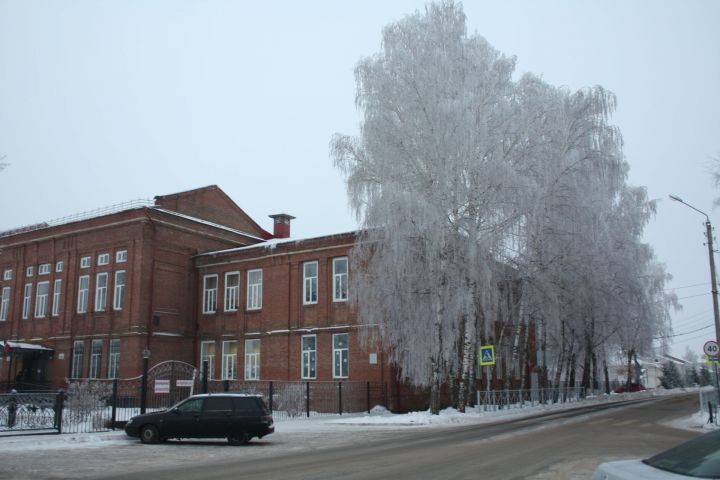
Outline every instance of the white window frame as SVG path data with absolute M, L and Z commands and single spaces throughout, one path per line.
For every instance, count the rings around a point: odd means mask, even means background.
M 303 262 L 303 305 L 312 305 L 318 303 L 318 275 L 319 265 L 318 261 Z M 315 271 L 313 276 L 312 272 L 308 272 L 309 268 L 314 266 Z
M 211 314 L 216 313 L 217 307 L 218 279 L 218 274 L 208 274 L 203 276 L 203 291 L 202 314 Z M 210 279 L 214 279 L 215 284 L 213 288 L 208 288 L 208 282 Z
M 349 263 L 347 257 L 339 257 L 333 259 L 333 302 L 346 302 L 348 298 L 348 277 Z M 337 266 L 342 262 L 345 266 L 345 271 L 338 273 L 338 269 Z
M 6 321 L 8 316 L 9 311 L 10 293 L 10 286 L 6 286 L 2 288 L 2 295 L 0 301 L 0 321 Z
M 57 273 L 61 273 L 63 270 L 64 265 L 64 261 L 62 260 L 60 260 L 56 262 L 55 267 L 55 272 Z
M 33 276 L 34 268 L 33 266 L 29 266 L 27 267 L 26 268 L 26 277 L 31 277 Z
M 235 380 L 237 377 L 237 341 L 231 339 L 231 341 L 222 341 L 222 369 L 221 380 Z M 234 353 L 228 351 L 234 344 Z
M 97 265 L 99 266 L 108 265 L 110 261 L 110 254 L 108 253 L 102 253 L 98 255 L 97 261 Z
M 206 358 L 208 361 L 208 379 L 214 379 L 214 366 L 216 353 L 215 352 L 216 344 L 215 346 L 216 341 L 201 341 L 200 358 L 200 370 L 202 374 L 203 363 Z M 212 349 L 208 348 L 208 347 L 212 346 Z
M 91 256 L 82 256 L 80 260 L 80 268 L 86 269 L 84 268 L 90 268 L 91 264 Z
M 72 356 L 71 365 L 71 378 L 81 378 L 83 366 L 84 354 L 84 341 L 80 340 L 76 340 L 73 344 Z
M 46 316 L 48 308 L 49 288 L 49 281 L 44 281 L 42 282 L 38 282 L 36 290 L 36 294 L 34 314 L 34 318 L 42 318 Z
M 253 269 L 247 271 L 247 293 L 246 310 L 260 310 L 262 307 L 263 269 Z M 251 281 L 251 276 L 259 273 L 259 281 Z
M 78 297 L 76 313 L 81 314 L 87 313 L 88 309 L 89 294 L 90 284 L 90 275 L 81 275 L 78 280 Z
M 245 380 L 260 380 L 260 360 L 261 346 L 260 339 L 245 339 Z
M 124 306 L 125 290 L 125 270 L 119 270 L 114 273 L 114 280 L 113 303 L 113 310 L 117 311 L 122 310 Z M 121 282 L 119 281 L 119 277 L 122 277 Z
M 305 335 L 301 336 L 301 379 L 317 379 L 317 336 L 313 334 L 314 335 Z M 309 345 L 309 340 L 312 340 L 312 345 Z M 308 347 L 312 346 L 312 348 L 306 348 L 306 342 Z
M 38 267 L 38 275 L 46 275 L 50 274 L 51 269 L 51 265 L 50 263 L 46 263 L 44 264 L 40 264 Z
M 12 280 L 12 269 L 5 269 L 3 273 L 3 280 L 5 281 Z
M 349 374 L 349 333 L 340 333 L 338 334 L 333 334 L 332 338 L 333 354 L 332 358 L 333 364 L 332 366 L 333 370 L 333 378 L 348 378 Z M 345 339 L 345 347 L 340 347 L 336 345 L 336 340 L 340 340 L 343 336 Z
M 240 273 L 238 270 L 233 272 L 226 272 L 224 282 L 224 311 L 238 311 L 240 285 Z M 235 277 L 237 280 L 237 284 L 233 286 L 229 286 L 228 281 L 229 277 Z
M 90 361 L 89 365 L 88 378 L 92 378 L 95 379 L 100 378 L 101 371 L 102 351 L 102 340 L 98 339 L 92 339 L 91 344 Z
M 53 296 L 52 309 L 51 316 L 55 317 L 59 316 L 61 299 L 62 287 L 62 279 L 55 279 L 53 286 Z
M 123 263 L 127 261 L 127 250 L 118 250 L 116 253 L 115 258 L 115 262 L 118 263 Z
M 97 274 L 96 275 L 96 281 L 94 309 L 95 312 L 105 312 L 107 305 L 108 277 L 108 272 L 102 272 Z M 101 279 L 103 279 L 104 284 L 101 285 Z
M 109 343 L 108 358 L 108 378 L 113 379 L 118 378 L 119 374 L 120 358 L 120 339 L 110 339 Z
M 30 310 L 32 299 L 32 291 L 33 283 L 28 283 L 24 285 L 23 296 L 23 300 L 22 319 L 28 319 L 30 314 Z

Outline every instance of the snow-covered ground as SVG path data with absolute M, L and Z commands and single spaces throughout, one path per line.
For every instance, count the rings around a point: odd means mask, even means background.
M 439 415 L 431 415 L 428 411 L 403 414 L 393 414 L 381 407 L 375 407 L 370 414 L 347 414 L 340 416 L 326 416 L 283 420 L 275 423 L 276 433 L 303 434 L 320 439 L 328 432 L 358 431 L 360 426 L 364 430 L 396 430 L 400 428 L 427 428 L 488 423 L 530 416 L 549 411 L 558 411 L 583 405 L 607 403 L 630 399 L 666 395 L 687 394 L 689 390 L 658 390 L 651 392 L 605 396 L 587 399 L 581 402 L 548 406 L 541 405 L 519 409 L 485 410 L 481 407 L 468 409 L 467 413 L 460 413 L 451 408 L 441 411 Z M 130 441 L 137 443 L 137 439 L 131 439 L 121 430 L 107 432 L 53 435 L 35 435 L 0 437 L 0 461 L 4 453 L 24 451 L 84 448 L 101 448 L 125 445 Z M 707 415 L 699 411 L 691 416 L 676 420 L 670 423 L 671 427 L 694 430 L 718 428 L 717 425 L 707 425 Z

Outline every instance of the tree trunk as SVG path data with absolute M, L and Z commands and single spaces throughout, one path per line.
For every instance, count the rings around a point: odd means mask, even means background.
M 630 349 L 628 352 L 627 357 L 627 370 L 626 389 L 630 390 L 629 389 L 631 384 L 632 374 L 631 376 L 632 370 L 632 358 L 634 354 L 634 349 Z
M 468 400 L 470 389 L 470 381 L 472 368 L 474 361 L 474 354 L 475 346 L 474 342 L 475 334 L 475 322 L 470 320 L 467 315 L 464 320 L 464 326 L 462 350 L 462 360 L 460 380 L 458 395 L 458 410 L 464 413 Z

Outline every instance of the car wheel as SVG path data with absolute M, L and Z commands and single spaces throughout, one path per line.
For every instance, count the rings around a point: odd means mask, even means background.
M 244 432 L 233 432 L 228 435 L 228 443 L 235 446 L 240 445 L 246 445 L 250 440 L 248 433 L 243 431 Z
M 140 433 L 140 438 L 143 443 L 148 444 L 157 443 L 159 439 L 159 435 L 158 431 L 156 427 L 152 425 L 146 425 L 141 428 Z

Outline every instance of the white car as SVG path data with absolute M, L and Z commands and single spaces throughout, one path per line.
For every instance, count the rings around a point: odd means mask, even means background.
M 695 438 L 645 460 L 628 460 L 604 463 L 598 466 L 592 476 L 592 480 L 686 480 L 695 478 L 720 479 L 720 431 L 716 431 Z

